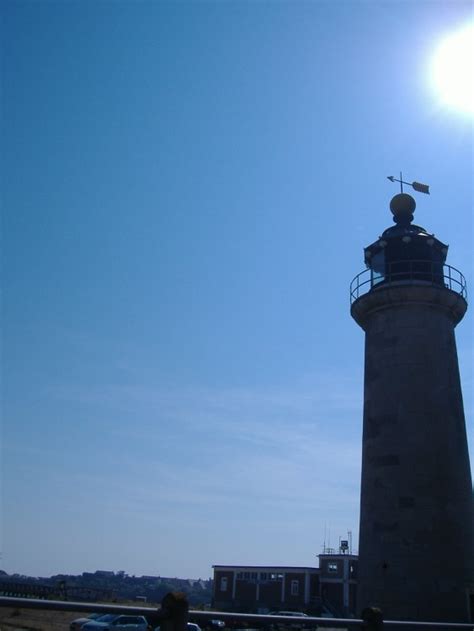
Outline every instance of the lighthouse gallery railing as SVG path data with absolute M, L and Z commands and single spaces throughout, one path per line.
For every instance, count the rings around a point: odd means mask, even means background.
M 389 284 L 425 283 L 440 287 L 444 287 L 457 293 L 467 300 L 467 287 L 465 278 L 461 272 L 452 266 L 433 261 L 415 260 L 405 260 L 386 263 L 383 271 L 378 271 L 371 268 L 364 270 L 353 279 L 350 285 L 350 298 L 351 304 L 361 296 L 374 289 L 385 287 Z

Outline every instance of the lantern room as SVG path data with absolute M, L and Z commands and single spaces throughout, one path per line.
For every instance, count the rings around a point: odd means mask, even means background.
M 395 225 L 385 230 L 379 239 L 364 249 L 365 263 L 371 271 L 371 287 L 383 283 L 390 283 L 406 281 L 422 281 L 444 285 L 443 267 L 447 255 L 448 247 L 423 228 L 412 223 L 416 203 L 412 196 L 405 193 L 401 193 L 392 198 L 390 207 Z

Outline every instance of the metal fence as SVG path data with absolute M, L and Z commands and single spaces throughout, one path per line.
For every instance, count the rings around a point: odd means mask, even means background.
M 449 265 L 431 261 L 421 260 L 406 260 L 387 263 L 380 270 L 369 268 L 357 275 L 350 284 L 350 298 L 351 304 L 358 298 L 373 289 L 385 287 L 389 284 L 417 284 L 422 283 L 447 288 L 459 294 L 467 301 L 467 289 L 465 277 L 459 270 Z
M 236 630 L 269 629 L 274 628 L 287 629 L 294 631 L 306 629 L 310 630 L 327 628 L 343 630 L 362 629 L 362 620 L 358 619 L 328 618 L 249 614 L 241 613 L 201 610 L 189 610 L 189 620 L 205 626 L 205 622 L 213 619 L 223 620 L 228 628 Z M 105 604 L 63 601 L 59 601 L 25 598 L 0 597 L 0 607 L 13 607 L 17 609 L 34 609 L 56 611 L 110 613 L 133 615 L 152 616 L 157 608 L 128 606 L 109 603 Z M 454 631 L 459 630 L 474 631 L 474 623 L 424 622 L 385 620 L 383 629 L 410 631 Z

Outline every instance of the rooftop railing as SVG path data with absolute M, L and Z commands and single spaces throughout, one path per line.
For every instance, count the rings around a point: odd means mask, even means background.
M 189 620 L 198 623 L 213 620 L 218 619 L 224 621 L 228 629 L 243 631 L 250 631 L 254 629 L 280 629 L 291 631 L 302 629 L 312 630 L 324 628 L 335 628 L 342 630 L 362 629 L 362 620 L 351 618 L 327 618 L 304 616 L 265 615 L 203 610 L 189 610 Z M 140 615 L 151 619 L 157 608 L 128 606 L 110 603 L 106 604 L 47 600 L 26 598 L 0 597 L 0 607 L 13 607 L 17 610 L 26 609 L 36 609 L 52 611 L 68 611 L 76 613 L 110 613 L 132 615 Z M 473 631 L 474 623 L 430 622 L 384 620 L 384 629 L 406 631 Z
M 404 260 L 386 263 L 382 271 L 378 271 L 371 268 L 364 270 L 353 279 L 350 285 L 350 300 L 351 304 L 361 296 L 373 290 L 395 284 L 426 284 L 449 289 L 459 294 L 467 301 L 467 291 L 466 280 L 460 271 L 449 265 L 431 261 L 421 260 Z

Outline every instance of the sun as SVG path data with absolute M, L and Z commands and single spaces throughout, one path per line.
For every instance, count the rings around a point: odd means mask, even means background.
M 447 36 L 442 42 L 435 52 L 432 65 L 432 78 L 435 89 L 442 102 L 446 105 L 465 112 L 474 114 L 474 22 Z

